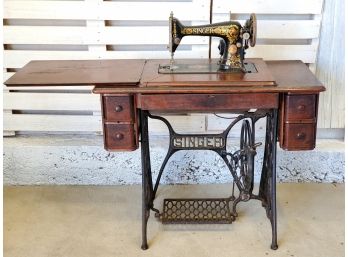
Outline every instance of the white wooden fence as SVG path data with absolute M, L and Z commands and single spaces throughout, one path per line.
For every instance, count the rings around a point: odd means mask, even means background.
M 171 10 L 175 16 L 187 24 L 208 24 L 209 18 L 210 0 L 203 0 L 159 2 L 155 1 L 108 1 L 96 0 L 74 1 L 52 1 L 48 0 L 30 1 L 4 0 L 4 79 L 8 78 L 31 60 L 69 60 L 90 59 L 169 58 L 166 48 L 168 41 L 168 17 Z M 258 19 L 258 42 L 256 47 L 248 50 L 247 57 L 259 57 L 269 60 L 304 60 L 314 72 L 318 48 L 323 0 L 294 0 L 290 1 L 268 0 L 233 0 L 214 0 L 213 5 L 213 22 L 228 20 L 230 10 L 236 19 L 244 23 L 249 13 L 256 12 Z M 74 87 L 61 87 L 51 87 L 29 88 L 19 87 L 14 90 L 4 87 L 4 134 L 9 134 L 28 132 L 60 132 L 67 131 L 74 132 L 101 133 L 99 96 L 90 94 L 91 87 L 86 86 Z M 208 58 L 208 37 L 186 37 L 175 54 L 175 58 Z M 218 129 L 213 116 L 201 114 L 181 117 L 171 117 L 179 121 L 178 126 L 196 126 L 199 131 Z M 213 57 L 217 57 L 217 40 L 213 39 Z M 161 127 L 155 124 L 155 130 L 161 132 Z

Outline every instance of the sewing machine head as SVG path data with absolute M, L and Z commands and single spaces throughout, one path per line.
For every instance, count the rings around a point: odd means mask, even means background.
M 169 19 L 169 45 L 168 47 L 171 54 L 172 64 L 173 64 L 173 56 L 183 37 L 188 36 L 213 36 L 221 38 L 219 46 L 220 58 L 218 65 L 218 69 L 221 71 L 241 72 L 246 72 L 244 61 L 245 50 L 250 46 L 255 46 L 256 40 L 256 18 L 255 14 L 251 14 L 250 19 L 246 20 L 244 27 L 238 22 L 234 21 L 230 21 L 212 24 L 196 26 L 185 26 L 176 18 L 174 17 L 172 12 Z M 171 65 L 170 69 L 173 69 L 173 65 Z

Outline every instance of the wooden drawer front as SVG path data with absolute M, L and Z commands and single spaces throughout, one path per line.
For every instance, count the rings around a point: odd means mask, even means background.
M 302 120 L 315 119 L 316 115 L 316 95 L 287 95 L 285 99 L 285 119 L 286 121 L 297 120 L 297 121 Z
M 134 129 L 134 124 L 122 124 L 108 123 L 104 123 L 104 143 L 105 149 L 110 151 L 125 150 L 135 150 L 136 148 L 136 143 Z
M 134 120 L 134 111 L 133 96 L 103 96 L 103 111 L 104 119 L 107 121 L 133 122 Z
M 283 148 L 287 150 L 310 150 L 314 149 L 315 145 L 316 124 L 314 123 L 308 123 L 304 124 L 298 123 L 288 123 L 290 124 L 285 124 L 285 134 Z
M 278 108 L 278 93 L 247 93 L 249 94 L 238 93 L 234 94 L 173 94 L 141 95 L 140 100 L 141 108 L 145 110 L 174 110 L 207 111 L 228 110 L 232 110 L 258 108 Z

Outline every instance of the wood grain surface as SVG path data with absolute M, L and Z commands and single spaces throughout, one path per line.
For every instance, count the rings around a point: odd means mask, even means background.
M 145 65 L 141 81 L 141 86 L 144 87 L 168 86 L 173 87 L 192 86 L 192 87 L 196 86 L 200 87 L 205 86 L 275 86 L 276 84 L 273 77 L 266 64 L 262 59 L 246 59 L 245 62 L 249 62 L 254 64 L 258 72 L 254 73 L 232 72 L 225 72 L 206 74 L 197 74 L 192 73 L 188 74 L 159 74 L 158 69 L 159 65 L 169 64 L 169 60 L 149 60 Z M 187 64 L 197 65 L 210 63 L 214 64 L 219 61 L 216 59 L 180 59 L 175 61 L 174 65 Z
M 149 72 L 146 76 L 146 68 L 149 67 L 155 68 L 155 64 L 164 63 L 160 60 L 148 62 L 145 66 L 144 73 L 142 78 L 140 87 L 122 87 L 101 85 L 94 88 L 93 92 L 106 94 L 109 93 L 140 93 L 145 94 L 168 93 L 172 94 L 177 93 L 236 93 L 240 92 L 245 93 L 261 93 L 259 92 L 281 93 L 310 94 L 325 91 L 325 88 L 304 63 L 300 61 L 267 61 L 266 63 L 269 71 L 276 82 L 277 86 L 268 86 L 266 82 L 264 86 L 237 86 L 233 84 L 234 80 L 233 75 L 229 76 L 221 76 L 220 79 L 224 81 L 216 82 L 217 78 L 215 73 L 212 77 L 206 74 L 205 79 L 198 83 L 196 77 L 199 75 L 191 74 L 194 78 L 190 80 L 196 79 L 195 85 L 182 83 L 183 77 L 190 79 L 188 74 L 172 75 L 159 74 L 155 77 L 155 71 Z
M 238 93 L 234 94 L 159 94 L 143 94 L 139 95 L 137 102 L 139 108 L 146 110 L 169 111 L 177 111 L 177 110 L 189 112 L 194 111 L 202 111 L 209 112 L 216 111 L 247 110 L 253 108 L 278 108 L 278 94 L 274 93 Z
M 136 85 L 140 80 L 145 60 L 69 60 L 65 61 L 57 60 L 55 61 L 31 61 L 13 76 L 4 83 L 8 86 L 53 86 L 60 85 L 69 86 L 82 85 L 111 84 Z
M 324 86 L 318 81 L 305 64 L 300 61 L 268 61 L 264 63 L 259 59 L 253 59 L 260 69 L 258 73 L 204 74 L 158 74 L 157 68 L 160 63 L 165 63 L 165 60 L 102 60 L 80 61 L 35 61 L 31 62 L 4 83 L 8 86 L 51 86 L 62 85 L 66 86 L 83 85 L 95 85 L 94 93 L 112 93 L 110 94 L 125 93 L 224 93 L 247 92 L 280 92 L 297 93 L 299 92 L 306 93 L 320 92 L 325 90 Z M 209 60 L 199 60 L 186 60 L 186 62 L 198 63 L 199 61 L 204 62 L 209 62 Z M 277 86 L 271 86 L 274 80 Z

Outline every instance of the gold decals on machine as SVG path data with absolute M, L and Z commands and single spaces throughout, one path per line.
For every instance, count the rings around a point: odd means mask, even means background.
M 239 34 L 239 27 L 236 25 L 224 25 L 226 26 L 221 26 L 201 27 L 185 27 L 181 29 L 181 33 L 184 35 L 199 35 L 224 36 L 228 38 L 230 42 L 236 42 L 238 38 Z

